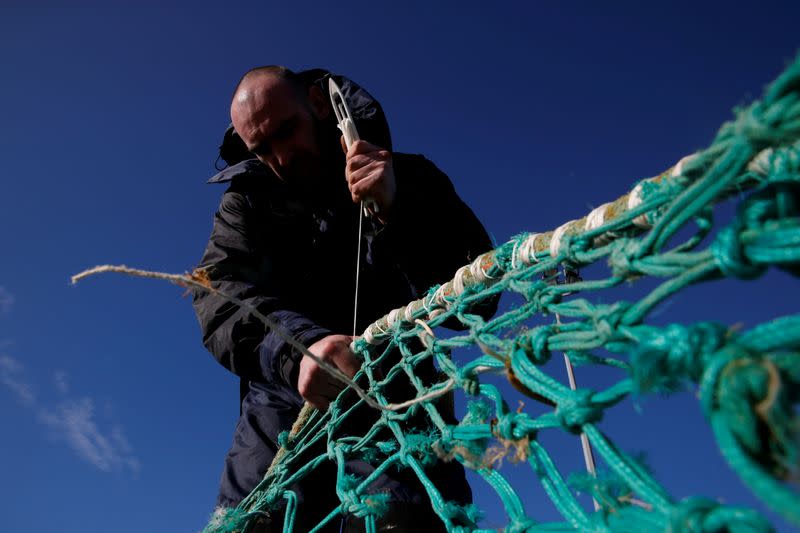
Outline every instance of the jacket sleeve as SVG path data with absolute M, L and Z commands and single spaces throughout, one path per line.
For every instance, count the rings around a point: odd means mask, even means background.
M 213 229 L 203 257 L 199 266 L 207 269 L 213 287 L 226 295 L 233 296 L 247 303 L 282 326 L 295 339 L 306 346 L 331 333 L 302 314 L 290 308 L 278 295 L 276 280 L 270 279 L 269 273 L 272 259 L 267 251 L 257 249 L 248 227 L 248 204 L 243 194 L 229 190 L 223 196 L 220 206 L 214 217 Z M 220 364 L 238 376 L 251 381 L 282 384 L 295 390 L 300 356 L 274 332 L 270 330 L 254 315 L 220 296 L 197 289 L 193 291 L 193 305 L 201 328 L 203 343 Z
M 470 208 L 460 199 L 447 175 L 422 156 L 406 156 L 395 160 L 395 170 L 397 190 L 390 220 L 376 237 L 394 258 L 400 268 L 406 275 L 416 295 L 420 297 L 433 285 L 443 283 L 452 279 L 457 269 L 473 260 L 479 255 L 493 248 L 492 243 L 484 227 Z M 472 310 L 487 318 L 495 312 L 498 299 L 494 298 Z

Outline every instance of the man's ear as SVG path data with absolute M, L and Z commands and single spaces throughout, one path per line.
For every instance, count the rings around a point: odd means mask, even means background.
M 313 85 L 309 88 L 308 98 L 312 109 L 318 119 L 323 120 L 328 118 L 331 112 L 331 108 L 330 101 L 320 87 Z

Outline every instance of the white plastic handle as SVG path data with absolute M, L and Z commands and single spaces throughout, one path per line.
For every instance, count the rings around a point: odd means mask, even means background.
M 345 143 L 348 151 L 355 141 L 360 140 L 356 127 L 349 108 L 341 91 L 337 83 L 331 78 L 329 78 L 329 93 L 336 118 L 337 118 L 338 126 L 344 137 Z M 379 212 L 377 204 L 372 199 L 367 199 L 364 203 L 374 214 Z M 368 214 L 365 207 L 365 215 Z
M 344 136 L 346 145 L 348 150 L 354 142 L 360 139 L 351 114 L 343 95 L 337 83 L 331 78 L 329 78 L 329 92 L 332 104 L 338 123 L 338 127 L 342 132 Z

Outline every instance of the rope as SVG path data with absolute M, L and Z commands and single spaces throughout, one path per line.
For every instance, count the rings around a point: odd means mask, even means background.
M 183 274 L 172 274 L 132 268 L 122 265 L 99 265 L 81 272 L 71 277 L 71 281 L 73 285 L 84 278 L 101 273 L 120 273 L 136 277 L 166 280 L 181 286 L 202 290 L 217 295 L 251 313 L 265 326 L 273 331 L 284 341 L 300 352 L 304 356 L 311 358 L 326 372 L 352 390 L 369 406 L 380 411 L 398 411 L 418 403 L 422 403 L 447 393 L 447 391 L 440 391 L 433 395 L 429 395 L 395 404 L 378 404 L 354 381 L 359 377 L 358 373 L 353 380 L 335 366 L 320 358 L 308 350 L 308 348 L 298 341 L 279 324 L 246 302 L 216 289 L 205 271 L 197 269 L 191 273 Z

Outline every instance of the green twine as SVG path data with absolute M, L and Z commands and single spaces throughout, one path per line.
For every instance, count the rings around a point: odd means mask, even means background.
M 701 496 L 675 501 L 642 464 L 618 448 L 600 428 L 605 411 L 632 394 L 665 393 L 698 386 L 701 405 L 724 458 L 759 498 L 787 519 L 800 525 L 800 498 L 787 482 L 799 475 L 800 315 L 780 317 L 740 332 L 724 324 L 704 322 L 658 326 L 646 322 L 653 310 L 689 285 L 731 278 L 754 280 L 773 267 L 800 276 L 800 58 L 767 89 L 762 100 L 736 112 L 736 119 L 723 125 L 710 147 L 684 162 L 680 173 L 669 171 L 604 207 L 602 224 L 590 225 L 590 217 L 570 222 L 559 231 L 520 235 L 478 259 L 459 280 L 431 288 L 424 298 L 373 324 L 352 346 L 364 360 L 369 393 L 377 403 L 386 407 L 391 383 L 403 379 L 420 399 L 451 381 L 471 399 L 460 422 L 450 425 L 441 400 L 432 397 L 404 409 L 381 412 L 373 426 L 361 435 L 348 431 L 363 401 L 346 403 L 344 393 L 324 414 L 307 411 L 292 433 L 278 436 L 282 449 L 263 481 L 238 508 L 217 510 L 204 532 L 239 532 L 283 506 L 285 532 L 292 531 L 303 509 L 289 488 L 326 462 L 337 466 L 336 489 L 340 502 L 314 530 L 333 525 L 343 513 L 364 518 L 367 531 L 375 531 L 392 504 L 388 494 L 371 491 L 370 484 L 384 473 L 403 468 L 418 478 L 443 524 L 451 531 L 480 531 L 481 509 L 446 501 L 427 473 L 439 462 L 457 461 L 471 469 L 496 493 L 506 512 L 505 531 L 617 531 L 626 532 L 675 531 L 752 533 L 772 530 L 756 511 L 725 505 Z M 599 475 L 572 474 L 566 483 L 552 456 L 538 439 L 545 430 L 585 435 L 602 465 Z M 562 523 L 541 523 L 528 516 L 523 502 L 527 487 L 518 492 L 499 468 L 504 459 L 525 463 L 563 517 Z M 546 372 L 555 351 L 589 367 L 606 366 L 620 373 L 619 380 L 604 389 L 572 389 Z M 637 301 L 600 302 L 603 291 L 646 276 L 659 278 L 661 283 Z M 579 268 L 606 260 L 611 276 L 564 285 L 565 267 Z M 490 319 L 474 313 L 477 306 L 504 293 L 516 294 L 523 302 Z M 739 203 L 733 219 L 721 223 L 713 218 L 713 205 L 734 195 Z M 527 402 L 512 407 L 490 379 L 507 379 Z M 365 480 L 344 473 L 348 460 L 363 460 L 376 467 Z M 419 365 L 433 359 L 444 375 L 435 383 L 423 382 L 417 371 Z M 588 513 L 576 498 L 576 492 L 590 493 L 600 505 L 598 512 Z M 465 330 L 455 335 L 440 334 L 442 324 L 460 323 Z M 400 361 L 378 374 L 376 364 L 387 365 L 398 352 Z M 701 248 L 715 227 L 719 229 L 710 244 Z M 327 451 L 311 458 L 313 446 Z M 688 233 L 683 242 L 671 242 Z

